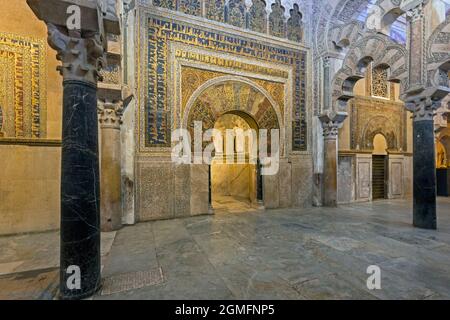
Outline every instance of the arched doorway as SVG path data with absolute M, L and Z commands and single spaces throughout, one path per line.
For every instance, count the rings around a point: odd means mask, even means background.
M 372 196 L 373 200 L 387 199 L 387 189 L 388 157 L 388 144 L 386 139 L 384 135 L 379 133 L 374 136 L 373 141 L 372 166 Z
M 255 132 L 257 138 L 253 138 L 254 145 L 258 146 L 258 133 L 263 130 L 267 130 L 268 149 L 271 150 L 271 130 L 280 130 L 280 154 L 284 153 L 284 127 L 280 125 L 283 121 L 281 110 L 279 106 L 267 91 L 249 79 L 240 77 L 225 76 L 213 79 L 201 86 L 192 96 L 187 104 L 182 125 L 194 135 L 196 123 L 201 122 L 203 130 L 216 129 L 223 132 L 222 150 L 214 143 L 216 148 L 214 157 L 210 167 L 210 201 L 215 212 L 225 211 L 230 212 L 239 212 L 252 210 L 263 205 L 263 188 L 264 180 L 259 172 L 258 157 L 258 150 L 250 155 L 248 141 L 249 131 Z M 227 145 L 226 130 L 235 131 L 240 130 L 247 137 L 242 140 L 232 138 L 232 150 L 239 159 L 244 159 L 245 163 L 229 163 L 229 156 L 225 148 Z M 222 160 L 220 164 L 218 160 Z
M 216 144 L 215 156 L 211 165 L 211 185 L 212 205 L 216 212 L 242 212 L 253 210 L 257 202 L 258 175 L 257 160 L 257 155 L 252 154 L 253 145 L 258 143 L 253 139 L 258 136 L 258 126 L 255 120 L 244 112 L 235 111 L 233 112 L 228 112 L 218 118 L 215 124 L 214 128 L 222 133 L 223 141 Z M 231 158 L 234 163 L 230 163 Z

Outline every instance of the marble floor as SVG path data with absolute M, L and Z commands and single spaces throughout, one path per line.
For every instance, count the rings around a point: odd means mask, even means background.
M 250 211 L 255 211 L 255 207 L 251 203 L 250 199 L 234 197 L 233 196 L 213 195 L 213 205 L 215 214 L 222 214 L 226 213 L 237 214 L 244 214 Z
M 450 198 L 439 198 L 439 231 L 431 231 L 411 228 L 411 201 L 398 200 L 346 205 L 337 209 L 315 208 L 296 210 L 247 211 L 241 215 L 221 210 L 216 211 L 216 215 L 166 221 L 144 223 L 124 228 L 115 234 L 105 234 L 103 244 L 103 276 L 109 287 L 93 299 L 450 299 Z M 0 299 L 25 298 L 30 299 L 50 299 L 57 289 L 57 233 L 42 234 L 0 238 Z M 382 290 L 367 290 L 367 268 L 372 264 L 381 268 Z

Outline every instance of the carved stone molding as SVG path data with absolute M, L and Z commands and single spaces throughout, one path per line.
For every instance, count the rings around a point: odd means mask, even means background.
M 120 129 L 122 122 L 123 110 L 124 112 L 123 104 L 121 101 L 117 101 L 112 102 L 108 101 L 98 101 L 98 106 L 97 108 L 99 117 L 99 121 L 101 128 L 107 128 Z
M 48 41 L 50 46 L 57 51 L 57 59 L 63 63 L 58 68 L 65 81 L 70 80 L 74 80 L 96 84 L 98 80 L 102 80 L 100 71 L 104 65 L 106 65 L 105 61 L 103 40 L 99 33 L 89 33 L 83 37 L 80 32 L 72 32 L 67 36 L 58 26 L 48 23 Z

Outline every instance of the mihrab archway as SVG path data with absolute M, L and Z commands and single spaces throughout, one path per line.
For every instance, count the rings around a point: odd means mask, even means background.
M 249 130 L 257 132 L 262 129 L 267 130 L 269 147 L 267 151 L 271 151 L 271 130 L 280 130 L 280 154 L 284 153 L 284 122 L 280 108 L 272 97 L 262 88 L 247 78 L 228 76 L 223 76 L 208 81 L 194 92 L 187 104 L 182 123 L 184 128 L 188 129 L 193 137 L 196 122 L 201 122 L 203 131 L 214 129 L 222 131 L 229 130 L 241 130 L 245 132 Z M 220 211 L 235 212 L 241 212 L 263 204 L 263 179 L 261 175 L 259 162 L 247 150 L 248 143 L 244 140 L 244 147 L 236 145 L 236 156 L 243 155 L 244 162 L 229 163 L 228 149 L 216 150 L 210 169 L 209 181 L 210 187 L 210 204 Z
M 208 81 L 197 89 L 192 95 L 187 104 L 183 117 L 182 126 L 189 130 L 193 130 L 195 121 L 201 121 L 203 125 L 204 130 L 212 129 L 219 118 L 226 113 L 239 112 L 247 115 L 256 121 L 258 128 L 267 130 L 280 129 L 280 153 L 283 154 L 284 150 L 285 133 L 283 116 L 280 107 L 266 90 L 249 79 L 241 77 L 229 76 L 222 76 Z

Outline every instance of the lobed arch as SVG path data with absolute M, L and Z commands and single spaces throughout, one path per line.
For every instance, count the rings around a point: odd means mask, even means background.
M 364 127 L 363 133 L 358 143 L 361 150 L 373 150 L 373 142 L 376 135 L 381 134 L 386 140 L 388 148 L 391 151 L 398 150 L 401 143 L 399 139 L 398 129 L 388 117 L 379 115 L 372 118 L 368 121 Z
M 321 12 L 321 16 L 318 20 L 318 24 L 316 39 L 321 39 L 322 44 L 317 43 L 317 47 L 328 52 L 336 51 L 341 52 L 363 37 L 365 32 L 368 30 L 381 33 L 389 36 L 391 27 L 399 17 L 406 13 L 403 8 L 404 1 L 400 0 L 379 0 L 372 4 L 366 0 L 341 0 L 339 1 L 328 1 L 330 7 L 326 7 L 327 12 Z M 362 13 L 365 9 L 367 12 L 367 17 L 365 21 L 356 20 L 357 15 Z M 325 37 L 319 36 L 325 33 Z
M 364 30 L 364 24 L 359 21 L 353 21 L 347 24 L 335 26 L 330 30 L 329 35 L 329 40 L 331 43 L 330 47 L 334 48 L 336 51 L 341 52 L 350 47 L 351 44 L 355 43 L 358 39 L 362 37 Z
M 366 70 L 369 63 L 373 62 L 375 67 L 382 65 L 390 68 L 389 82 L 401 83 L 403 90 L 407 77 L 407 50 L 402 46 L 394 42 L 387 36 L 371 32 L 351 46 L 343 62 L 343 67 L 337 72 L 332 81 L 332 102 L 336 111 L 346 111 L 347 102 L 354 97 L 353 89 L 357 81 L 365 77 Z

